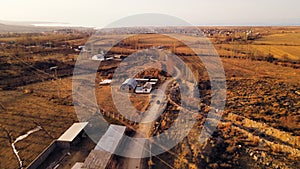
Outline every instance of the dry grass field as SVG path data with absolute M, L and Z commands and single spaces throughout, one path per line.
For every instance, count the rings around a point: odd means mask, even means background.
M 61 80 L 64 85 L 57 84 L 58 82 L 49 81 L 26 86 L 13 91 L 1 91 L 1 100 L 0 100 L 2 107 L 0 111 L 1 115 L 0 122 L 1 131 L 0 144 L 1 153 L 0 168 L 18 168 L 19 165 L 17 159 L 12 150 L 11 143 L 15 141 L 16 138 L 37 127 L 37 126 L 41 126 L 42 130 L 34 133 L 15 145 L 24 164 L 26 166 L 45 148 L 50 144 L 52 140 L 59 137 L 73 122 L 77 121 L 76 115 L 72 106 L 71 93 L 71 82 L 70 78 Z M 58 90 L 61 90 L 60 97 L 58 97 Z M 32 91 L 29 93 L 25 92 L 27 91 Z
M 251 45 L 251 48 L 256 49 L 261 52 L 265 55 L 266 55 L 270 53 L 275 56 L 274 57 L 282 59 L 299 60 L 300 60 L 299 55 L 300 57 L 300 33 L 297 32 L 293 33 L 286 33 L 274 34 L 266 36 L 258 40 L 254 41 L 253 45 Z
M 281 62 L 288 63 L 300 60 L 300 28 L 259 27 L 251 29 L 256 33 L 260 32 L 262 37 L 246 42 L 242 40 L 222 41 L 229 37 L 225 35 L 214 35 L 210 40 L 220 55 L 225 71 L 227 83 L 227 95 L 226 106 L 222 122 L 219 126 L 218 130 L 203 149 L 199 150 L 199 146 L 196 142 L 197 133 L 201 127 L 200 121 L 185 140 L 168 153 L 159 156 L 176 168 L 237 168 L 241 166 L 245 168 L 277 168 L 273 164 L 283 168 L 300 168 L 299 159 L 300 146 L 295 140 L 300 139 L 300 130 L 299 126 L 300 118 L 300 69 L 262 60 L 256 60 L 252 57 L 266 56 L 270 53 Z M 6 37 L 0 37 L 0 50 L 0 168 L 14 169 L 19 167 L 18 161 L 12 149 L 11 145 L 18 137 L 39 126 L 42 129 L 36 132 L 15 144 L 25 168 L 53 139 L 58 138 L 63 132 L 77 120 L 72 100 L 72 71 L 78 53 L 71 49 L 84 44 L 88 38 L 86 33 L 77 32 L 73 34 L 56 33 L 44 35 L 26 34 L 11 35 Z M 165 36 L 148 34 L 124 40 L 125 45 L 116 46 L 111 50 L 112 54 L 130 54 L 137 50 L 155 46 L 163 46 L 165 50 L 180 54 L 180 58 L 195 69 L 200 83 L 205 84 L 207 77 L 203 64 L 200 60 L 188 55 L 194 54 L 180 42 Z M 103 64 L 95 82 L 97 101 L 100 108 L 112 112 L 117 112 L 111 97 L 111 86 L 98 86 L 101 79 L 110 78 L 113 70 L 118 66 L 119 61 Z M 134 95 L 130 98 L 138 110 L 143 111 L 149 100 L 147 95 Z M 62 80 L 55 79 L 54 72 L 48 69 L 56 64 L 60 67 L 58 74 Z M 159 160 L 154 158 L 155 168 L 161 168 L 168 167 Z M 205 114 L 210 108 L 210 104 L 201 104 L 201 114 Z M 210 99 L 209 91 L 203 90 L 203 100 Z M 195 37 L 186 37 L 188 42 L 192 42 Z M 35 47 L 31 47 L 29 41 L 36 42 Z M 247 28 L 231 28 L 226 29 L 249 29 Z M 47 46 L 50 40 L 53 46 Z M 172 120 L 163 123 L 169 124 Z M 109 36 L 103 38 L 110 40 Z M 215 29 L 225 29 L 221 27 Z

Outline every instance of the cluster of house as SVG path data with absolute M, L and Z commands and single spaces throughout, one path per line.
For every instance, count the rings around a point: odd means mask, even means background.
M 137 28 L 111 28 L 104 30 L 106 31 L 102 30 L 101 31 L 104 35 L 105 33 L 122 34 L 171 34 L 183 34 L 191 36 L 203 36 L 202 32 L 199 35 L 199 30 L 192 27 L 158 27 L 154 28 L 144 27 L 139 27 Z M 206 36 L 222 35 L 226 35 L 228 36 L 235 33 L 243 33 L 252 34 L 253 32 L 247 28 L 243 29 L 241 28 L 237 29 L 229 28 L 212 28 L 202 27 L 201 30 Z
M 118 60 L 123 59 L 127 56 L 117 54 L 108 56 L 102 51 L 98 54 L 96 54 L 91 57 L 91 60 L 98 61 L 103 61 Z M 81 52 L 80 51 L 82 52 L 91 53 L 91 49 L 88 49 L 84 46 L 78 46 L 78 48 L 73 49 L 77 52 Z
M 157 85 L 158 81 L 158 79 L 150 78 L 152 79 L 140 78 L 127 78 L 122 84 L 120 88 L 121 91 L 126 92 L 141 94 L 147 94 L 151 93 L 152 89 Z

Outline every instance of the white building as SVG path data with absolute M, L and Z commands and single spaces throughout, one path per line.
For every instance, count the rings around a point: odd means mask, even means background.
M 130 92 L 134 92 L 134 91 L 137 86 L 137 82 L 136 80 L 132 78 L 130 78 L 126 79 L 122 84 L 120 88 L 122 90 L 120 91 Z
M 104 79 L 106 80 L 102 80 L 99 84 L 100 85 L 107 85 L 111 84 L 112 80 L 110 79 Z
M 83 135 L 84 131 L 84 129 L 88 123 L 89 122 L 83 122 L 81 123 L 75 123 L 57 139 L 57 143 L 58 143 L 60 147 L 67 148 L 69 148 L 71 145 L 76 144 L 80 141 L 80 137 Z
M 146 82 L 143 86 L 137 87 L 136 86 L 135 93 L 140 94 L 147 94 L 151 93 L 152 89 L 152 84 L 150 82 Z
M 93 56 L 92 55 L 92 60 L 104 61 L 105 59 L 104 55 L 102 54 L 98 54 Z

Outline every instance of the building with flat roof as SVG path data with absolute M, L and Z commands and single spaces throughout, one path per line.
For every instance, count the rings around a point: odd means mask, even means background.
M 147 94 L 151 93 L 152 89 L 152 84 L 150 82 L 146 82 L 143 86 L 137 87 L 136 86 L 135 93 L 140 94 Z
M 57 140 L 58 145 L 64 148 L 66 148 L 70 147 L 71 144 L 76 144 L 79 140 L 80 142 L 80 137 L 83 135 L 84 131 L 84 129 L 88 123 L 89 122 L 84 122 L 80 123 L 75 123 L 59 137 Z
M 95 150 L 105 150 L 111 152 L 115 152 L 119 144 L 119 143 L 123 137 L 124 133 L 125 133 L 126 127 L 124 126 L 117 125 L 111 124 L 106 132 L 102 137 L 97 144 L 95 148 Z
M 27 167 L 28 169 L 51 168 L 56 168 L 56 167 L 61 165 L 67 161 L 72 164 L 72 158 L 74 158 L 77 162 L 77 160 L 81 160 L 81 158 L 85 159 L 88 155 L 89 151 L 93 148 L 89 148 L 90 146 L 94 146 L 95 144 L 87 137 L 83 137 L 84 135 L 84 128 L 87 126 L 88 122 L 84 122 L 80 123 L 75 123 L 66 130 L 57 140 L 53 140 L 51 144 L 40 153 Z M 79 153 L 82 155 L 80 156 L 72 156 L 72 157 L 69 155 L 75 153 Z M 79 164 L 76 165 L 74 169 L 78 168 Z M 81 144 L 76 144 L 80 142 L 81 140 Z M 64 159 L 64 161 L 61 160 Z
M 67 130 L 56 140 L 55 140 L 26 168 L 30 169 L 49 168 L 66 167 L 74 169 L 89 169 L 110 168 L 114 163 L 115 158 L 114 154 L 123 140 L 125 134 L 126 128 L 125 126 L 114 125 L 110 125 L 107 131 L 101 138 L 96 145 L 89 137 L 82 137 L 84 133 L 84 128 L 87 126 L 88 122 L 83 122 L 81 123 L 75 123 Z M 76 145 L 80 141 L 82 142 Z
M 158 84 L 158 79 L 136 78 L 127 78 L 122 84 L 120 88 L 120 90 L 125 92 L 129 92 L 133 93 L 134 92 L 140 94 L 147 94 L 151 93 L 152 89 Z
M 100 85 L 107 85 L 111 84 L 112 80 L 110 79 L 104 79 L 106 80 L 102 80 L 99 84 Z

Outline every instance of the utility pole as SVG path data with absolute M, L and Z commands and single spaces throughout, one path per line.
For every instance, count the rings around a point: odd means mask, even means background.
M 233 33 L 231 41 L 232 53 L 231 51 L 232 57 L 233 59 L 235 57 L 234 44 L 235 33 Z
M 153 164 L 154 164 L 152 160 L 152 156 L 151 147 L 151 142 L 149 145 L 150 154 L 150 158 L 148 162 L 148 168 L 151 169 Z

